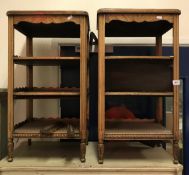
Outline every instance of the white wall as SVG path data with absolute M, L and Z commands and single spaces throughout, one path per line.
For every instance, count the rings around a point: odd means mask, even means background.
M 183 12 L 180 17 L 180 44 L 189 44 L 189 24 L 188 20 L 189 14 L 189 0 L 0 0 L 0 88 L 7 88 L 8 70 L 7 72 L 8 64 L 7 66 L 8 60 L 7 56 L 8 54 L 8 41 L 7 43 L 8 34 L 7 19 L 6 12 L 10 10 L 83 10 L 88 11 L 90 18 L 90 22 L 91 30 L 97 33 L 96 28 L 96 13 L 99 8 L 175 8 L 179 9 Z M 58 70 L 55 68 L 35 68 L 35 75 L 42 74 L 42 78 L 35 79 L 34 83 L 41 86 L 45 85 L 50 82 L 50 85 L 56 85 L 58 81 Z M 35 54 L 39 55 L 45 53 L 50 55 L 49 48 L 56 46 L 59 40 L 41 41 L 37 40 L 35 43 Z M 45 114 L 46 109 L 50 109 L 47 106 L 52 106 L 51 110 L 47 110 L 53 115 L 58 112 L 57 104 L 58 102 L 55 103 L 51 100 L 45 108 L 42 101 L 40 106 L 40 102 L 36 102 L 34 106 L 36 109 L 38 105 L 38 109 L 34 111 L 41 111 L 41 115 Z M 21 36 L 17 36 L 17 46 L 15 49 L 15 54 L 19 55 L 25 52 L 25 39 Z M 17 79 L 16 84 L 21 82 L 25 77 L 23 76 L 21 80 L 19 76 L 23 75 L 24 69 L 18 69 L 17 76 L 16 74 Z M 167 43 L 170 41 L 170 33 L 165 37 L 164 42 Z M 56 72 L 56 78 L 50 75 L 54 72 Z M 56 47 L 53 53 L 58 54 Z M 21 104 L 17 103 L 18 107 Z M 40 45 L 42 42 L 42 47 Z

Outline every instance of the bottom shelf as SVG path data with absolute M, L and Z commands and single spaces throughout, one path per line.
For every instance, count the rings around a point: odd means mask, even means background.
M 64 138 L 79 139 L 80 135 L 79 134 L 79 119 L 75 118 L 67 119 L 69 118 L 63 119 L 47 119 L 43 118 L 37 119 L 36 118 L 29 121 L 25 121 L 16 125 L 15 127 L 14 134 L 13 132 L 14 137 L 23 138 Z
M 105 132 L 104 139 L 107 140 L 166 140 L 173 139 L 173 133 L 169 130 L 161 125 L 160 123 L 156 123 L 155 121 L 143 121 L 137 120 L 139 121 L 125 120 L 118 121 L 116 120 L 107 120 L 105 126 Z

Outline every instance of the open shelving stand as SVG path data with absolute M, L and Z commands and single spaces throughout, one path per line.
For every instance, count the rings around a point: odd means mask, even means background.
M 179 127 L 179 19 L 180 11 L 175 9 L 100 9 L 97 14 L 98 24 L 98 30 L 99 48 L 98 52 L 99 56 L 98 69 L 98 146 L 98 155 L 99 163 L 103 163 L 104 153 L 104 141 L 111 140 L 136 140 L 173 141 L 173 149 L 174 163 L 178 162 L 177 153 L 178 155 Z M 105 118 L 106 98 L 110 97 L 121 96 L 125 96 L 125 98 L 129 98 L 143 96 L 150 96 L 156 98 L 156 112 L 152 119 L 146 119 L 122 120 Z M 105 54 L 105 37 L 155 37 L 156 42 L 153 56 L 144 55 L 122 55 L 114 56 Z M 173 130 L 168 129 L 162 125 L 163 109 L 163 97 L 172 97 L 173 101 Z M 171 29 L 173 29 L 173 56 L 162 56 L 162 36 Z
M 85 157 L 87 137 L 88 133 L 87 128 L 87 123 L 88 115 L 87 111 L 88 107 L 88 70 L 87 66 L 88 52 L 88 42 L 89 22 L 88 13 L 84 11 L 7 11 L 8 19 L 8 94 L 8 161 L 13 161 L 14 138 L 28 138 L 28 143 L 30 146 L 32 138 L 50 138 L 73 139 L 80 139 L 80 158 L 83 163 L 85 161 Z M 74 64 L 79 62 L 80 70 L 80 87 L 33 87 L 33 66 L 59 66 L 68 62 Z M 33 114 L 33 99 L 47 99 L 58 98 L 56 99 L 64 98 L 65 96 L 69 97 L 78 96 L 80 99 L 80 115 L 75 118 L 68 118 L 70 117 L 52 119 L 48 118 L 36 118 Z M 33 56 L 33 38 L 80 38 L 80 56 L 74 57 L 56 57 L 58 56 L 47 57 Z M 19 110 L 14 108 L 14 101 L 17 99 L 26 99 L 27 103 L 26 120 L 14 125 L 14 110 Z M 15 56 L 14 53 L 15 38 L 14 33 L 15 29 L 26 36 L 26 56 Z M 17 64 L 26 66 L 27 87 L 14 87 L 14 79 L 15 65 Z

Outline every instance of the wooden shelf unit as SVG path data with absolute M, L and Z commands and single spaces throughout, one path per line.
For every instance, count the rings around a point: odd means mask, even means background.
M 56 124 L 57 120 L 50 120 L 46 119 L 38 120 L 33 120 L 33 99 L 61 98 L 63 96 L 68 96 L 68 98 L 74 96 L 79 96 L 80 100 L 80 115 L 75 126 L 77 132 L 74 134 L 74 139 L 80 139 L 80 159 L 83 163 L 85 160 L 86 146 L 88 134 L 87 128 L 88 112 L 88 71 L 87 64 L 89 56 L 88 52 L 89 48 L 88 44 L 89 42 L 88 34 L 89 30 L 89 22 L 88 13 L 84 11 L 7 11 L 8 19 L 8 40 L 9 44 L 8 49 L 8 73 L 9 77 L 8 82 L 8 161 L 13 161 L 13 151 L 14 149 L 13 138 L 28 138 L 28 144 L 31 145 L 31 138 L 51 138 L 72 139 L 73 137 L 68 134 L 67 126 L 59 125 L 60 129 L 56 132 L 45 134 L 41 134 L 39 131 L 50 124 Z M 80 69 L 80 87 L 70 88 L 45 88 L 33 87 L 33 66 L 50 66 L 54 65 L 59 66 L 68 62 L 74 64 L 79 65 Z M 55 56 L 48 57 L 34 56 L 33 53 L 33 38 L 80 38 L 80 56 L 76 57 L 63 57 Z M 18 127 L 14 126 L 14 109 L 14 101 L 17 99 L 27 99 L 26 120 L 30 122 L 24 122 Z M 21 88 L 14 87 L 14 72 L 15 64 L 25 65 L 26 67 L 27 87 Z M 26 36 L 26 56 L 15 56 L 14 50 L 15 40 L 14 33 L 15 29 Z M 33 131 L 35 124 L 37 125 L 36 133 Z M 73 124 L 68 122 L 68 126 Z
M 99 163 L 103 163 L 104 155 L 104 141 L 109 140 L 169 140 L 173 141 L 173 150 L 174 162 L 178 164 L 178 155 L 179 127 L 179 83 L 174 85 L 173 84 L 173 80 L 179 81 L 179 20 L 180 10 L 172 9 L 100 9 L 97 14 L 98 44 L 98 53 L 99 57 L 98 68 L 98 146 L 98 157 Z M 105 117 L 105 101 L 107 96 L 157 96 L 156 105 L 156 112 L 155 121 L 152 123 L 141 122 L 135 123 L 130 122 L 126 123 L 116 121 L 109 123 Z M 119 56 L 107 56 L 105 53 L 105 37 L 155 37 L 156 41 L 155 50 L 155 55 L 153 56 L 146 55 L 138 56 L 123 55 Z M 173 99 L 173 130 L 169 131 L 161 125 L 163 113 L 163 101 L 162 97 L 166 97 L 170 95 Z M 173 29 L 173 55 L 169 56 L 162 56 L 162 35 L 171 29 Z

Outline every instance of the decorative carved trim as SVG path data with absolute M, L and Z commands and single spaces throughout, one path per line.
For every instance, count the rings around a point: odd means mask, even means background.
M 79 16 L 67 15 L 60 15 L 62 16 L 58 15 L 57 16 L 53 15 L 42 15 L 32 16 L 29 15 L 25 16 L 18 16 L 14 17 L 14 25 L 16 25 L 21 22 L 25 22 L 39 24 L 37 23 L 49 24 L 54 23 L 56 24 L 61 23 L 72 22 L 79 25 L 80 23 L 80 18 Z
M 162 135 L 153 134 L 149 135 L 151 134 L 144 135 L 132 134 L 130 135 L 122 133 L 124 134 L 120 134 L 110 133 L 106 134 L 106 132 L 104 136 L 105 140 L 169 140 L 173 139 L 173 135 L 167 134 L 160 134 Z
M 105 19 L 106 23 L 110 23 L 111 21 L 116 20 L 126 22 L 135 22 L 139 23 L 144 22 L 155 22 L 165 20 L 163 21 L 168 21 L 169 23 L 173 23 L 174 16 L 172 15 L 156 14 L 115 14 L 117 15 L 113 14 L 107 14 L 105 17 Z
M 66 133 L 48 133 L 44 134 L 38 133 L 15 133 L 12 135 L 16 138 L 57 138 L 72 139 L 80 139 L 80 135 L 79 133 L 75 133 L 73 137 L 68 137 L 68 134 Z

